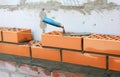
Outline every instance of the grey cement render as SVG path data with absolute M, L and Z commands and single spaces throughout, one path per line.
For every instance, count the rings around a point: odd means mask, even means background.
M 62 4 L 62 3 L 55 1 L 51 1 L 53 0 L 49 1 L 45 2 L 47 3 L 43 2 L 31 2 L 27 3 L 26 0 L 20 0 L 20 3 L 16 5 L 0 5 L 0 9 L 7 9 L 11 11 L 17 10 L 20 9 L 35 10 L 41 11 L 41 9 L 45 8 L 45 10 L 50 10 L 48 11 L 55 10 L 56 11 L 61 8 L 61 9 L 68 10 L 76 10 L 84 14 L 90 14 L 90 12 L 94 10 L 94 11 L 101 12 L 104 10 L 112 10 L 119 7 L 120 6 L 116 4 L 112 2 L 110 2 L 109 4 L 107 0 L 98 0 L 92 1 L 88 0 L 88 2 L 83 4 L 84 5 L 78 5 L 80 6 L 76 5 L 78 6 L 73 5 L 69 5 L 67 6 Z

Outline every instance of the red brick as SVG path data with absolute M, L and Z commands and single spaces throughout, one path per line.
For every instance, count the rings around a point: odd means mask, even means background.
M 38 71 L 32 69 L 30 66 L 26 64 L 23 64 L 19 66 L 18 70 L 21 74 L 22 73 L 26 75 L 37 76 L 38 76 Z
M 12 44 L 4 43 L 0 43 L 0 53 L 8 54 L 21 56 L 30 57 L 30 50 L 29 46 L 25 45 L 20 45 Z
M 82 65 L 95 67 L 100 68 L 106 69 L 106 56 L 102 55 L 95 54 L 91 54 L 87 53 L 83 54 L 79 52 L 70 51 L 66 50 L 63 50 L 63 62 L 74 64 Z
M 71 77 L 84 77 L 82 74 L 73 73 L 72 72 Z
M 51 72 L 50 71 L 45 69 L 41 67 L 38 67 L 39 74 L 38 77 L 51 77 Z
M 70 77 L 70 73 L 68 72 L 58 71 L 54 71 L 53 73 L 53 77 Z
M 120 57 L 114 57 L 110 56 L 109 59 L 109 69 L 112 70 L 119 71 L 120 73 Z
M 35 58 L 43 59 L 47 60 L 60 61 L 60 54 L 59 50 L 53 49 L 44 48 L 40 47 L 32 47 L 32 57 Z

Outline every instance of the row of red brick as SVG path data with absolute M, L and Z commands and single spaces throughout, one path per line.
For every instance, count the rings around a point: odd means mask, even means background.
M 45 46 L 53 47 L 62 48 L 77 50 L 82 50 L 90 52 L 95 52 L 107 54 L 120 55 L 120 36 L 104 35 L 98 34 L 94 35 L 94 34 L 91 35 L 86 37 L 82 36 L 76 36 L 78 37 L 72 36 L 74 37 L 68 36 L 62 36 L 62 33 L 60 32 L 54 32 L 56 31 L 52 32 L 46 33 L 42 35 L 42 45 Z M 9 42 L 16 43 L 32 40 L 32 36 L 31 31 L 30 29 L 26 29 L 12 28 L 0 28 L 0 41 Z M 82 40 L 83 38 L 83 42 Z
M 84 50 L 90 52 L 97 52 L 101 53 L 110 54 L 120 55 L 120 43 L 119 38 L 118 36 L 118 40 L 114 39 L 115 38 L 110 39 L 102 38 L 99 36 L 95 36 L 93 35 L 85 37 L 87 36 L 62 36 L 62 33 L 58 32 L 58 33 L 53 34 L 54 32 L 50 33 L 46 33 L 42 35 L 42 45 L 45 46 L 60 48 L 70 49 L 77 50 Z M 0 52 L 2 53 L 15 55 L 22 56 L 30 57 L 30 50 L 31 50 L 33 59 L 34 58 L 38 58 L 42 59 L 58 61 L 59 62 L 61 61 L 61 57 L 60 50 L 58 49 L 54 49 L 38 47 L 32 46 L 32 47 L 27 45 L 20 45 L 4 43 L 0 43 Z M 62 52 L 62 56 L 63 62 L 64 62 L 81 65 L 90 66 L 106 69 L 106 56 L 104 55 L 92 54 L 84 53 L 86 54 L 79 53 L 81 52 L 69 51 L 63 50 Z M 10 40 L 5 42 L 12 42 L 17 43 L 22 41 L 19 41 L 20 38 L 25 39 L 26 36 L 31 37 L 31 35 L 22 35 L 27 33 L 25 32 L 23 33 L 19 31 L 7 31 L 8 35 L 5 36 L 9 38 L 7 39 Z M 114 57 L 110 56 L 109 59 L 109 69 L 112 70 L 120 71 L 120 57 Z M 2 36 L 4 36 L 4 31 L 1 32 Z M 12 37 L 13 38 L 14 38 L 18 41 L 13 41 Z M 30 34 L 29 32 L 28 34 Z M 115 37 L 114 35 L 113 37 Z M 31 49 L 29 48 L 31 47 Z M 18 33 L 19 32 L 21 33 Z M 21 37 L 18 37 L 19 36 Z M 4 37 L 3 38 L 4 40 Z
M 92 54 L 86 53 L 82 54 L 81 52 L 72 51 L 68 50 L 62 50 L 62 62 L 75 64 L 89 66 L 100 68 L 106 69 L 106 56 L 104 55 Z M 32 46 L 31 49 L 32 54 L 32 58 L 35 58 L 49 60 L 56 61 L 60 62 L 61 60 L 60 50 L 59 49 L 55 49 L 45 48 Z M 0 43 L 0 53 L 15 55 L 21 56 L 30 57 L 30 47 L 27 45 L 20 45 L 12 44 L 4 43 Z M 114 57 L 110 56 L 109 59 L 109 69 L 112 70 L 120 71 L 120 57 Z
M 111 55 L 118 55 L 120 56 L 120 36 L 111 35 L 97 34 L 92 34 L 88 36 L 62 36 L 65 35 L 61 32 L 57 31 L 53 31 L 53 32 L 46 33 L 42 35 L 42 46 L 58 48 L 67 49 L 82 51 L 94 53 L 98 53 L 103 54 L 105 55 L 91 54 L 86 53 L 84 54 L 79 53 L 81 52 L 68 51 L 68 52 L 64 50 L 62 52 L 64 53 L 62 54 L 63 62 L 65 62 L 75 64 L 77 64 L 89 66 L 97 67 L 106 69 L 106 58 L 105 54 L 108 55 L 108 54 Z M 120 71 L 120 57 L 116 57 L 109 56 L 109 69 L 111 70 L 115 70 Z
M 59 32 L 55 31 L 57 32 L 47 33 L 43 34 L 42 37 L 42 45 L 45 46 L 51 47 L 62 48 L 68 49 L 79 50 L 83 50 L 89 52 L 94 52 L 106 54 L 119 55 L 120 55 L 120 36 L 110 35 L 94 34 L 92 34 L 88 36 L 63 36 L 61 32 L 61 35 L 60 32 Z
M 14 28 L 0 27 L 0 41 L 9 42 L 14 43 L 18 43 L 26 41 L 32 40 L 32 34 L 30 29 Z

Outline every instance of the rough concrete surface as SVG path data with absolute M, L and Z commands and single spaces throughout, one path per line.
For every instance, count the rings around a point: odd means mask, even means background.
M 88 2 L 83 4 L 84 5 L 81 5 L 77 6 L 79 5 L 76 6 L 75 4 L 66 6 L 66 5 L 63 4 L 57 1 L 47 1 L 46 3 L 44 2 L 33 2 L 27 3 L 26 0 L 21 0 L 19 4 L 17 5 L 0 5 L 0 9 L 10 9 L 8 10 L 12 11 L 20 9 L 34 10 L 38 10 L 39 11 L 43 8 L 45 8 L 45 10 L 50 10 L 48 11 L 55 10 L 56 11 L 61 8 L 61 9 L 68 10 L 75 10 L 80 12 L 84 14 L 90 14 L 92 11 L 101 12 L 104 10 L 112 10 L 120 6 L 112 2 L 110 3 L 108 3 L 108 0 L 93 0 L 95 1 L 88 0 Z

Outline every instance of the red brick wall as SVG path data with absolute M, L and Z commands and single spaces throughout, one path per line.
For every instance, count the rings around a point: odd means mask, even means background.
M 19 65 L 14 62 L 12 62 L 4 61 L 0 60 L 0 77 L 85 77 L 83 74 L 75 73 L 68 72 L 58 71 L 59 70 L 55 71 L 50 72 L 50 71 L 43 68 L 42 67 L 32 66 L 25 64 L 21 64 Z

